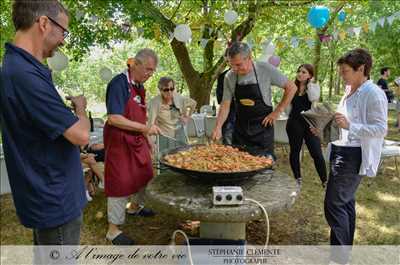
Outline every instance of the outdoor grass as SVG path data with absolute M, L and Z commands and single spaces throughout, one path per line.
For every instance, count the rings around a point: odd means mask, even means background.
M 355 245 L 400 245 L 400 176 L 396 175 L 394 159 L 387 159 L 384 163 L 378 176 L 372 179 L 364 178 L 357 192 L 357 225 L 355 237 Z M 307 151 L 302 164 L 303 184 L 300 195 L 292 208 L 284 212 L 270 216 L 271 233 L 270 238 L 270 244 L 283 245 L 310 245 L 329 244 L 329 230 L 324 216 L 323 207 L 324 191 L 321 186 L 312 161 L 309 155 Z M 127 216 L 127 221 L 123 228 L 138 244 L 145 245 L 168 244 L 173 231 L 178 228 L 178 223 L 182 221 L 163 213 L 159 213 L 155 216 L 150 218 L 134 217 Z M 84 213 L 84 223 L 81 235 L 81 244 L 102 245 L 110 244 L 104 239 L 107 228 L 106 209 L 106 199 L 102 191 L 98 191 L 92 202 L 88 203 Z M 15 209 L 10 195 L 2 195 L 0 199 L 0 245 L 32 245 L 32 231 L 23 227 L 16 216 Z M 264 222 L 250 222 L 247 227 L 247 241 L 252 244 L 263 244 L 265 237 Z M 287 152 L 278 145 L 275 150 L 278 156 L 277 169 L 291 175 Z M 388 139 L 400 141 L 400 135 L 398 129 L 394 128 L 395 120 L 395 111 L 390 111 Z M 95 216 L 100 212 L 104 215 L 100 218 Z

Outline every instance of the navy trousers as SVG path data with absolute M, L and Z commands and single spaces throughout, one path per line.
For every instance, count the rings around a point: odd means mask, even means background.
M 330 241 L 331 245 L 342 246 L 349 246 L 353 245 L 356 218 L 355 203 L 355 194 L 362 178 L 358 173 L 361 165 L 361 147 L 344 147 L 332 145 L 330 160 L 330 172 L 326 192 L 324 205 L 325 217 L 331 229 L 330 234 Z M 345 264 L 348 260 L 348 248 L 336 247 L 336 250 L 331 257 L 336 262 Z

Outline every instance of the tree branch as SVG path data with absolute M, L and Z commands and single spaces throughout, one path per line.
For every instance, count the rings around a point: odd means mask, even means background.
M 335 9 L 332 15 L 327 23 L 320 31 L 316 30 L 315 42 L 316 42 L 314 51 L 314 77 L 316 81 L 317 81 L 321 80 L 318 78 L 319 70 L 318 72 L 319 65 L 321 58 L 321 45 L 322 45 L 321 41 L 319 37 L 319 34 L 324 34 L 327 30 L 333 23 L 336 18 L 336 17 L 339 12 L 344 6 L 347 2 L 342 1 Z M 321 94 L 321 101 L 322 99 L 322 92 Z
M 169 19 L 171 21 L 172 21 L 180 7 L 182 2 L 182 0 L 180 0 L 178 5 L 176 9 L 175 9 L 173 13 Z
M 261 9 L 262 0 L 257 1 L 255 0 L 249 0 L 248 15 L 246 19 L 232 31 L 231 36 L 231 40 L 241 40 L 250 33 L 253 28 L 255 24 L 256 18 Z M 218 78 L 218 76 L 226 66 L 226 62 L 224 56 L 221 56 L 215 64 L 211 68 L 208 72 L 211 76 L 212 83 Z M 237 39 L 239 33 L 240 37 Z
M 274 0 L 266 2 L 264 2 L 261 6 L 261 8 L 274 6 L 277 7 L 295 7 L 307 5 L 318 1 L 318 0 L 297 1 L 292 1 L 290 0 L 286 2 L 278 2 Z
M 184 43 L 180 42 L 174 38 L 170 44 L 176 58 L 181 71 L 184 77 L 187 81 L 189 77 L 194 77 L 199 76 L 198 72 L 195 70 L 191 62 L 189 54 L 187 48 Z M 159 9 L 152 4 L 151 1 L 145 1 L 141 4 L 143 4 L 143 10 L 147 13 L 154 19 L 155 23 L 159 23 L 162 31 L 167 37 L 169 33 L 174 31 L 175 25 L 172 21 L 163 15 L 159 10 Z

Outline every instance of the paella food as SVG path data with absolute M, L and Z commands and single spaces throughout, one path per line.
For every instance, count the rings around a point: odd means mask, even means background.
M 257 157 L 233 147 L 229 146 L 214 144 L 209 145 L 201 145 L 193 147 L 191 149 L 180 151 L 176 153 L 166 155 L 164 158 L 165 162 L 169 165 L 179 168 L 198 171 L 225 172 L 229 173 L 236 172 L 252 171 L 265 168 L 271 167 L 273 162 L 272 159 L 264 157 Z

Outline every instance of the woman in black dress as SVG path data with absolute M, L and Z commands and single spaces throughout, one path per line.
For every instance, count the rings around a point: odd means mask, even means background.
M 312 65 L 308 64 L 303 64 L 298 67 L 295 83 L 298 89 L 291 103 L 292 107 L 287 124 L 286 129 L 289 140 L 290 148 L 290 165 L 299 188 L 301 187 L 302 179 L 300 165 L 300 151 L 304 141 L 314 161 L 315 167 L 319 175 L 323 188 L 327 180 L 327 172 L 324 158 L 322 153 L 320 139 L 311 132 L 309 126 L 300 113 L 310 109 L 312 104 L 311 100 L 316 100 L 315 95 L 311 95 L 311 89 L 319 89 L 318 85 L 311 82 L 314 74 L 314 69 Z

